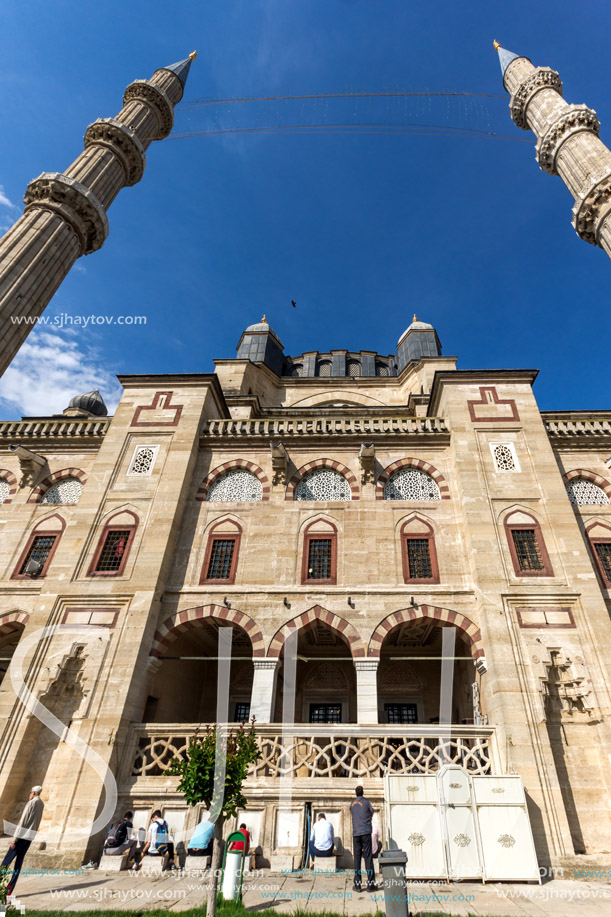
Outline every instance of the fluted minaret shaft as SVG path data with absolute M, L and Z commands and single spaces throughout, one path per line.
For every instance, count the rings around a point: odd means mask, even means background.
M 167 137 L 172 129 L 174 106 L 180 101 L 193 54 L 184 61 L 156 71 L 149 80 L 135 80 L 125 91 L 122 110 L 113 118 L 100 119 L 89 126 L 84 137 L 84 150 L 63 173 L 44 173 L 27 186 L 24 213 L 0 241 L 0 376 L 4 372 L 76 260 L 100 248 L 109 234 L 106 211 L 122 188 L 137 183 L 142 177 L 146 162 L 145 151 L 152 141 Z
M 598 137 L 599 122 L 595 112 L 583 104 L 568 104 L 562 97 L 562 85 L 558 73 L 546 67 L 534 67 L 530 60 L 507 52 L 494 43 L 499 51 L 505 89 L 510 93 L 510 107 L 511 117 L 518 127 L 532 131 L 536 137 L 536 158 L 541 168 L 551 174 L 560 176 L 575 199 L 572 222 L 579 236 L 587 242 L 600 246 L 611 258 L 611 152 Z

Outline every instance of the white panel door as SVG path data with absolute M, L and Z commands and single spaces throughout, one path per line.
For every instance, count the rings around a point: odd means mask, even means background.
M 447 835 L 450 878 L 464 879 L 481 878 L 482 870 L 474 820 L 473 812 L 470 806 L 459 806 L 446 808 Z
M 482 842 L 484 865 L 484 879 L 488 881 L 495 880 L 539 880 L 539 870 L 526 806 L 480 805 L 477 809 Z
M 439 806 L 435 804 L 413 805 L 403 803 L 389 806 L 390 820 L 389 829 L 391 849 L 401 849 L 407 853 L 406 875 L 408 879 L 427 878 L 445 878 L 447 874 L 443 836 L 441 828 Z

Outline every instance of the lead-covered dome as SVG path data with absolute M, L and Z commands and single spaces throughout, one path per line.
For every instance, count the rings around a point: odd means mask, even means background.
M 72 398 L 66 410 L 72 413 L 81 412 L 103 417 L 108 415 L 108 410 L 99 390 L 93 390 L 91 392 L 80 394 Z

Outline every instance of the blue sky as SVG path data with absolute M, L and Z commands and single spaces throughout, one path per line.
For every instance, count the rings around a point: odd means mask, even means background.
M 457 90 L 505 96 L 454 101 L 267 103 L 177 110 L 176 130 L 367 121 L 406 121 L 493 131 L 506 138 L 394 134 L 261 132 L 171 139 L 151 145 L 143 182 L 123 190 L 109 211 L 110 235 L 102 250 L 79 261 L 50 304 L 48 315 L 146 315 L 146 326 L 36 331 L 0 384 L 0 415 L 5 418 L 61 411 L 69 395 L 98 386 L 112 404 L 119 395 L 114 373 L 209 372 L 216 357 L 232 357 L 242 330 L 265 312 L 289 353 L 345 347 L 391 353 L 413 313 L 436 326 L 446 354 L 457 354 L 460 368 L 540 368 L 535 390 L 541 409 L 604 409 L 611 402 L 608 366 L 611 264 L 603 252 L 579 240 L 570 223 L 572 199 L 561 181 L 538 170 L 532 136 L 512 125 L 492 39 L 560 72 L 567 101 L 588 104 L 600 115 L 602 139 L 611 145 L 611 94 L 608 80 L 611 10 L 606 0 L 414 3 L 403 0 L 211 0 L 197 2 L 36 0 L 4 0 L 0 9 L 0 87 L 4 138 L 0 150 L 0 226 L 4 229 L 20 214 L 19 204 L 28 181 L 43 171 L 63 171 L 80 152 L 86 125 L 120 110 L 123 87 L 198 48 L 183 100 L 382 90 Z

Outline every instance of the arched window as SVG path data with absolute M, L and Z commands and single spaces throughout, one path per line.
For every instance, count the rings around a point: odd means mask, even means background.
M 292 364 L 290 371 L 290 377 L 303 377 L 303 364 Z
M 321 468 L 313 471 L 306 475 L 297 485 L 294 492 L 294 500 L 299 501 L 350 501 L 352 497 L 351 486 L 343 475 L 333 469 Z
M 216 479 L 209 488 L 206 501 L 229 502 L 253 502 L 262 500 L 263 490 L 262 484 L 258 477 L 249 471 L 241 468 L 230 470 Z
M 409 467 L 400 469 L 393 473 L 384 486 L 383 499 L 388 500 L 434 501 L 442 499 L 438 485 L 427 473 L 416 468 Z
M 589 543 L 591 551 L 595 564 L 604 586 L 611 587 L 611 528 L 599 522 L 595 521 L 588 526 L 587 533 Z
M 59 515 L 53 515 L 41 521 L 30 534 L 26 545 L 19 559 L 11 578 L 23 578 L 28 577 L 37 578 L 45 576 L 58 545 L 65 526 L 64 520 Z
M 360 377 L 362 374 L 362 369 L 360 360 L 352 359 L 348 359 L 346 362 L 347 375 L 351 377 Z
M 575 478 L 567 484 L 567 492 L 570 502 L 575 505 L 608 505 L 610 502 L 609 498 L 603 489 L 595 483 L 584 478 Z
M 504 524 L 515 574 L 519 576 L 554 576 L 550 560 L 539 524 L 535 518 L 523 511 L 517 510 L 505 517 Z
M 417 517 L 413 517 L 404 523 L 401 529 L 402 561 L 404 579 L 405 583 L 439 583 L 439 574 L 433 527 L 424 520 Z
M 389 377 L 390 373 L 388 364 L 380 361 L 377 361 L 375 365 L 376 376 L 381 377 Z
M 122 511 L 111 517 L 105 525 L 88 571 L 88 576 L 119 576 L 123 574 L 132 545 L 139 520 L 132 511 Z
M 235 580 L 241 536 L 241 528 L 235 521 L 227 519 L 221 521 L 212 527 L 209 534 L 199 583 L 228 584 L 233 584 Z
M 328 360 L 318 360 L 316 367 L 316 375 L 320 377 L 331 377 L 332 371 L 332 361 Z
M 10 486 L 7 480 L 0 480 L 0 504 L 4 503 L 8 498 L 10 494 Z
M 323 584 L 332 585 L 337 583 L 337 529 L 332 523 L 323 519 L 313 521 L 307 526 L 304 533 L 302 568 L 302 584 Z
M 79 479 L 72 477 L 67 477 L 57 482 L 47 489 L 40 500 L 41 503 L 56 504 L 77 504 L 82 493 L 83 485 Z

